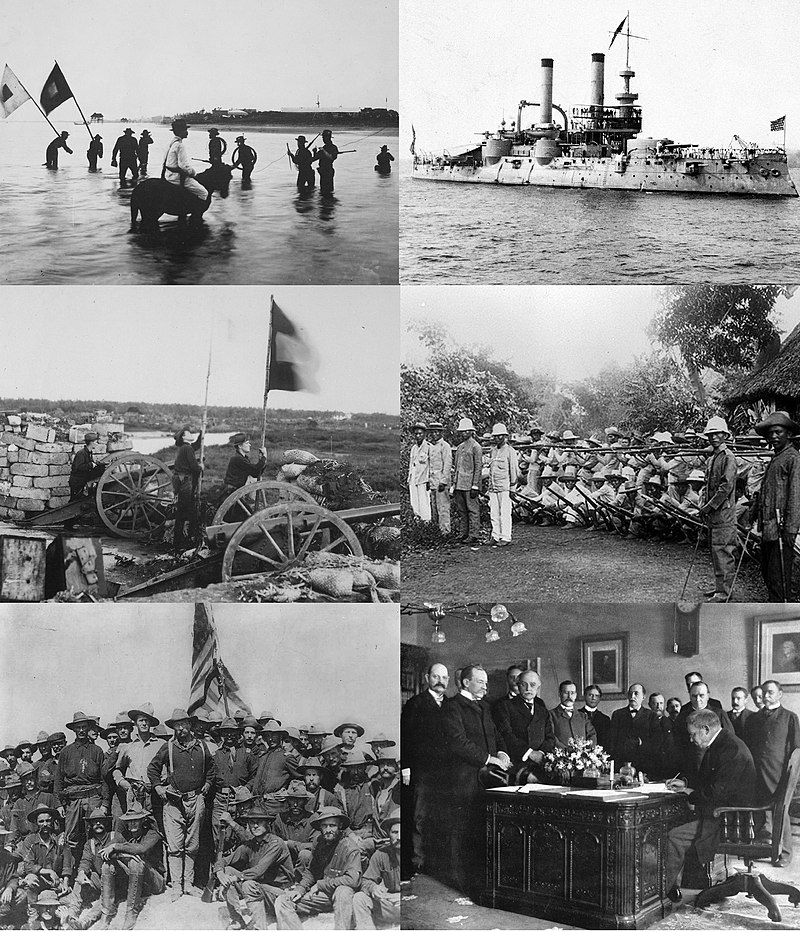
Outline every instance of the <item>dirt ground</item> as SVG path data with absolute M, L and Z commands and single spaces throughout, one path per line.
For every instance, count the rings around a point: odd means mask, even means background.
M 452 602 L 495 600 L 553 602 L 671 602 L 679 600 L 694 553 L 694 545 L 622 538 L 601 530 L 514 525 L 512 545 L 504 548 L 456 546 L 445 549 L 405 555 L 402 562 L 403 602 L 439 601 Z M 731 601 L 760 602 L 767 599 L 757 564 L 745 557 Z M 683 598 L 689 601 L 701 601 L 704 592 L 715 587 L 709 551 L 700 547 Z

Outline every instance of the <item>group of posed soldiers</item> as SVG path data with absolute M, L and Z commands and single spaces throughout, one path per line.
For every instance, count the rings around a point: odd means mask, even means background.
M 509 784 L 560 782 L 548 767 L 546 754 L 580 739 L 601 746 L 613 759 L 616 773 L 634 781 L 644 775 L 651 782 L 667 781 L 677 791 L 701 787 L 709 778 L 705 746 L 696 734 L 701 726 L 728 734 L 718 747 L 735 746 L 735 759 L 751 759 L 746 768 L 752 772 L 742 805 L 753 806 L 774 803 L 791 754 L 800 746 L 800 719 L 782 705 L 782 686 L 770 679 L 750 690 L 740 685 L 732 688 L 730 709 L 726 711 L 698 670 L 685 674 L 688 701 L 647 690 L 642 683 L 632 683 L 627 690 L 627 703 L 609 716 L 598 708 L 603 697 L 601 688 L 593 683 L 583 689 L 583 705 L 579 705 L 577 684 L 569 679 L 558 684 L 559 702 L 548 709 L 539 695 L 541 680 L 536 671 L 513 664 L 507 671 L 507 692 L 491 701 L 487 696 L 488 676 L 481 664 L 469 664 L 457 672 L 457 694 L 447 697 L 451 677 L 445 664 L 432 663 L 425 676 L 426 689 L 406 702 L 401 719 L 404 777 L 413 791 L 413 830 L 404 858 L 407 873 L 414 870 L 435 874 L 472 894 L 480 889 L 484 877 L 485 831 L 483 788 L 492 785 L 498 774 Z M 783 825 L 773 826 L 770 811 L 758 832 L 764 837 L 780 834 L 780 854 L 772 863 L 779 868 L 789 864 L 793 854 L 788 809 Z M 711 859 L 707 849 L 699 845 L 700 861 Z M 695 836 L 689 832 L 682 858 Z M 790 661 L 799 659 L 795 648 Z
M 46 733 L 0 750 L 0 928 L 107 929 L 124 903 L 124 928 L 133 929 L 147 897 L 169 891 L 173 900 L 185 895 L 226 901 L 232 928 L 266 929 L 269 920 L 282 929 L 302 929 L 301 917 L 333 911 L 336 929 L 374 929 L 377 923 L 399 923 L 400 788 L 395 741 L 381 733 L 367 736 L 361 723 L 345 721 L 331 730 L 318 723 L 300 728 L 284 725 L 267 710 L 257 718 L 238 711 L 234 717 L 175 709 L 163 728 L 148 702 L 102 726 L 99 717 L 77 712 L 66 726 L 74 738 L 69 744 L 65 732 Z
M 605 437 L 581 438 L 571 430 L 547 433 L 535 424 L 515 450 L 505 425 L 497 422 L 481 447 L 471 418 L 462 418 L 455 429 L 461 440 L 455 449 L 445 440 L 443 423 L 413 424 L 414 441 L 409 454 L 408 485 L 412 512 L 423 521 L 436 523 L 443 534 L 451 534 L 451 501 L 455 504 L 462 544 L 481 545 L 480 502 L 488 498 L 492 546 L 510 546 L 514 519 L 534 524 L 601 529 L 623 536 L 684 540 L 709 543 L 715 575 L 715 589 L 706 595 L 713 601 L 729 601 L 741 561 L 736 557 L 759 549 L 762 571 L 771 602 L 791 600 L 795 540 L 800 529 L 800 455 L 795 445 L 800 426 L 784 412 L 776 412 L 754 426 L 752 434 L 735 440 L 723 417 L 711 417 L 701 432 L 689 428 L 680 436 L 661 430 L 646 438 L 629 436 L 612 426 L 605 429 Z

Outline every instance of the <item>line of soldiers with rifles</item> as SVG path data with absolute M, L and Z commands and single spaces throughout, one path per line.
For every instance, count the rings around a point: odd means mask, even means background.
M 235 928 L 267 929 L 268 915 L 282 928 L 301 928 L 301 917 L 333 911 L 336 929 L 368 928 L 399 921 L 399 780 L 395 741 L 383 734 L 366 735 L 363 725 L 346 721 L 331 729 L 317 723 L 300 728 L 284 725 L 268 710 L 255 717 L 238 710 L 234 717 L 176 709 L 163 727 L 149 702 L 120 714 L 105 728 L 97 716 L 77 712 L 65 727 L 75 735 L 70 744 L 63 730 L 4 747 L 0 753 L 0 927 L 58 929 L 108 928 L 124 903 L 124 928 L 132 929 L 148 897 L 169 891 L 173 900 L 185 895 L 224 900 Z
M 512 447 L 506 426 L 498 422 L 482 440 L 491 446 L 479 444 L 473 420 L 462 417 L 455 429 L 461 440 L 455 449 L 446 441 L 442 422 L 416 423 L 411 427 L 414 440 L 409 452 L 408 485 L 412 512 L 422 521 L 436 523 L 443 535 L 451 535 L 451 501 L 456 510 L 460 543 L 472 546 L 482 545 L 480 504 L 489 501 L 492 546 L 509 546 L 514 519 L 531 524 L 601 529 L 623 536 L 709 543 L 716 585 L 706 596 L 711 601 L 729 601 L 743 553 L 758 553 L 770 601 L 790 601 L 793 593 L 793 563 L 800 523 L 800 454 L 796 448 L 800 425 L 780 410 L 756 424 L 749 435 L 734 439 L 724 417 L 712 416 L 702 430 L 687 429 L 681 436 L 658 430 L 646 438 L 627 436 L 616 427 L 606 428 L 603 441 L 597 436 L 582 438 L 571 430 L 547 433 L 537 424 L 530 426 L 528 438 L 516 438 Z

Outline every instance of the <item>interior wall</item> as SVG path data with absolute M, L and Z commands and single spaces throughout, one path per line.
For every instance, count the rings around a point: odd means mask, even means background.
M 700 612 L 699 654 L 690 658 L 673 654 L 674 604 L 572 604 L 508 603 L 509 610 L 526 625 L 527 633 L 511 638 L 508 621 L 498 626 L 502 638 L 489 644 L 485 640 L 485 624 L 446 617 L 441 625 L 447 639 L 444 645 L 431 645 L 431 622 L 427 615 L 403 616 L 401 622 L 401 640 L 427 648 L 431 662 L 445 663 L 452 677 L 448 694 L 455 694 L 454 670 L 474 661 L 492 670 L 528 659 L 541 658 L 542 696 L 549 709 L 558 703 L 557 683 L 570 678 L 580 685 L 581 637 L 628 632 L 629 682 L 642 682 L 648 694 L 654 691 L 688 700 L 683 675 L 697 669 L 726 709 L 730 708 L 730 690 L 736 686 L 750 687 L 758 678 L 754 657 L 755 621 L 759 618 L 800 618 L 800 607 L 789 605 L 754 604 L 702 605 Z M 783 705 L 800 714 L 800 692 L 784 691 Z M 602 700 L 600 708 L 608 714 L 625 704 L 624 700 Z

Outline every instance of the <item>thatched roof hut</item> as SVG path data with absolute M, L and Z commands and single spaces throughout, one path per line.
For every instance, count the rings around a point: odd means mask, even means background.
M 800 415 L 800 323 L 783 342 L 778 353 L 759 367 L 741 378 L 738 384 L 724 400 L 725 406 L 732 409 L 738 405 L 760 403 L 771 410 L 785 410 L 793 417 Z

